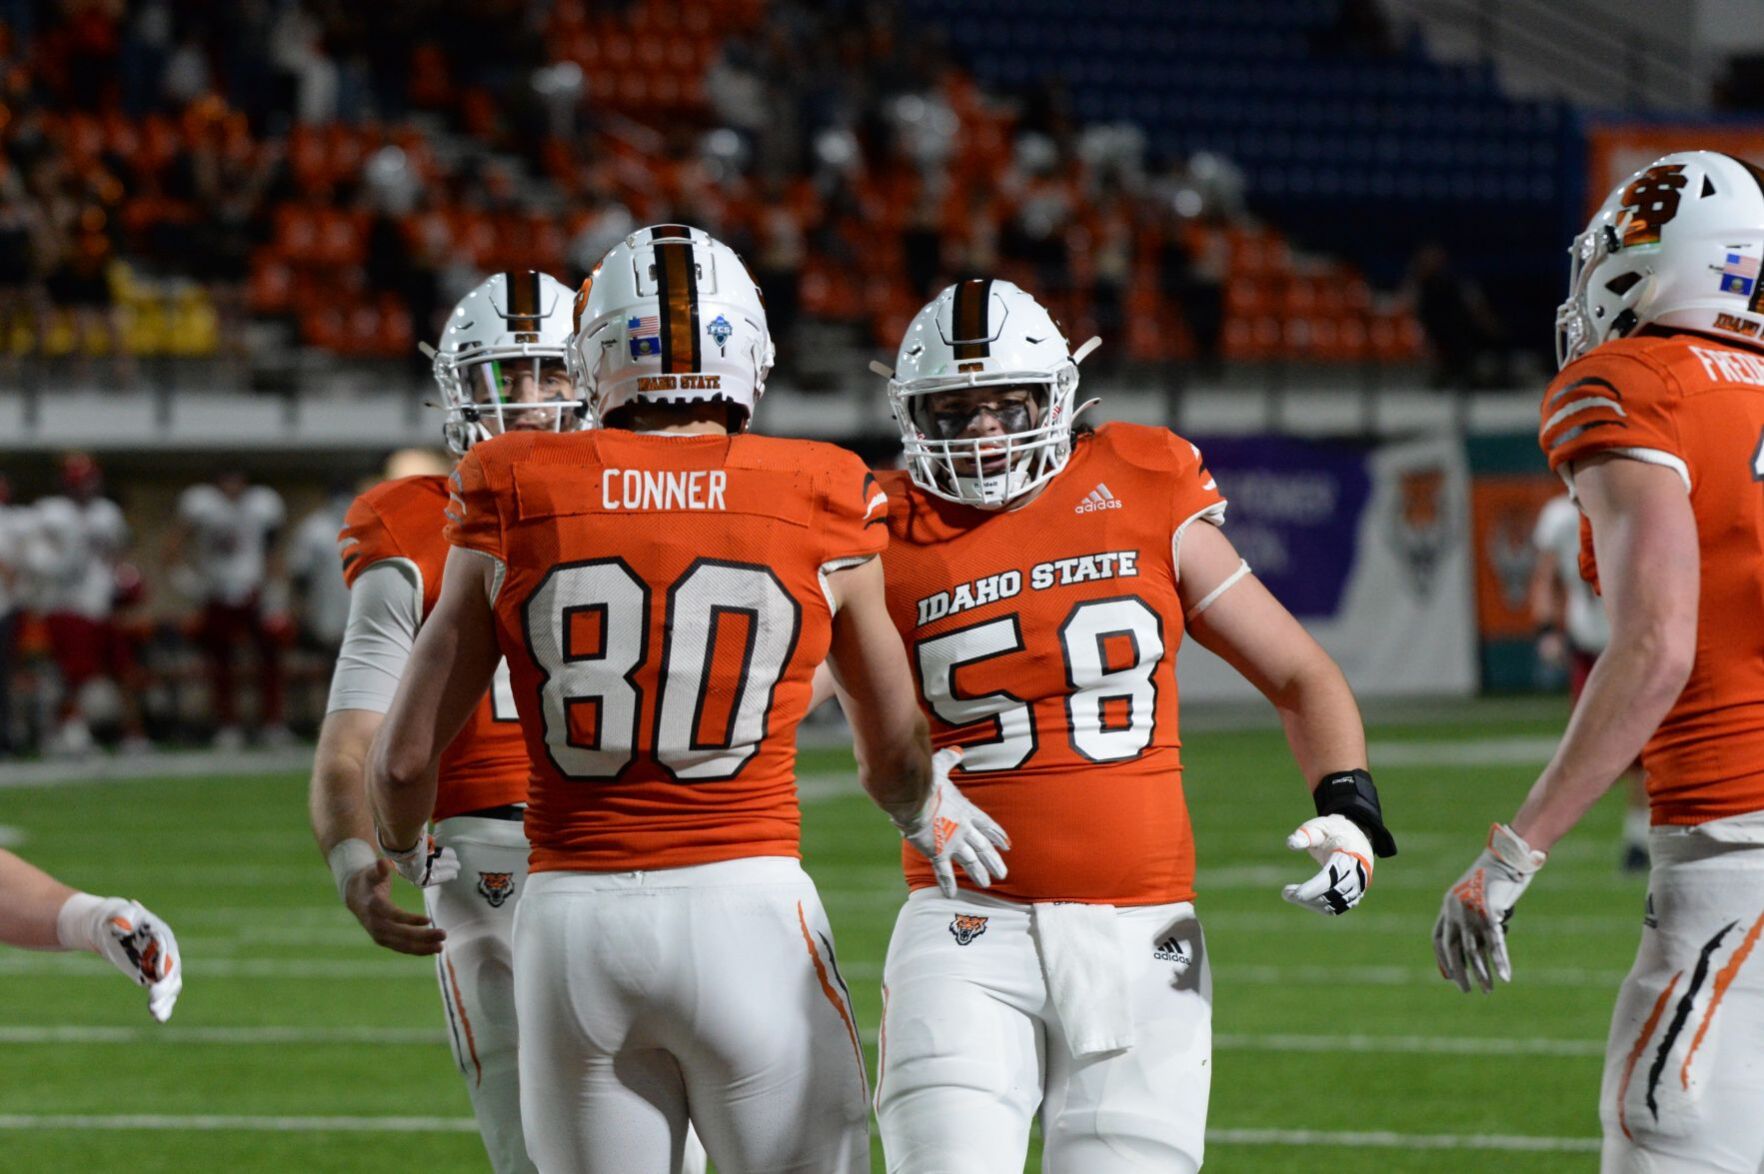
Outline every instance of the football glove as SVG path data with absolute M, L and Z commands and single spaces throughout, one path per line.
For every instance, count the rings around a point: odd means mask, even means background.
M 459 861 L 453 848 L 442 845 L 430 832 L 424 831 L 419 836 L 415 844 L 403 851 L 393 851 L 380 837 L 379 848 L 403 877 L 418 887 L 425 888 L 443 884 L 455 878 L 459 871 Z
M 1440 974 L 1468 994 L 1471 973 L 1484 993 L 1492 991 L 1494 975 L 1510 983 L 1511 969 L 1504 934 L 1518 900 L 1547 858 L 1545 853 L 1534 850 L 1506 824 L 1493 824 L 1486 848 L 1463 875 L 1447 892 L 1432 935 Z
M 984 889 L 1008 874 L 999 850 L 1009 850 L 1009 837 L 994 820 L 963 796 L 948 776 L 961 757 L 961 749 L 953 747 L 938 751 L 931 759 L 933 777 L 931 793 L 917 814 L 906 820 L 893 820 L 905 840 L 931 863 L 940 892 L 946 897 L 954 897 L 958 889 L 953 865 L 959 863 L 974 884 Z
M 1281 894 L 1288 901 L 1327 916 L 1342 914 L 1357 905 L 1370 885 L 1373 873 L 1373 849 L 1364 831 L 1347 816 L 1334 814 L 1315 817 L 1304 822 L 1287 837 L 1287 846 L 1294 850 L 1307 851 L 1321 867 L 1321 871 L 1304 883 L 1285 885 Z
M 170 1018 L 182 987 L 181 958 L 175 936 L 165 922 L 135 901 L 119 898 L 100 898 L 81 893 L 69 899 L 58 918 L 58 931 L 63 945 L 97 953 L 149 992 L 149 1012 L 161 1024 Z

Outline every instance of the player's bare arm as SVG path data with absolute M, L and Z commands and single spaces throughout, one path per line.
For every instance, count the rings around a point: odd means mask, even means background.
M 958 863 L 982 889 L 1007 874 L 999 849 L 1008 849 L 1009 837 L 994 821 L 960 794 L 947 777 L 961 755 L 953 749 L 931 755 L 927 721 L 919 707 L 904 648 L 886 609 L 885 584 L 880 557 L 830 574 L 828 580 L 836 608 L 826 666 L 852 728 L 860 783 L 913 846 L 930 859 L 945 895 L 955 894 L 953 864 Z
M 1695 659 L 1701 560 L 1695 520 L 1683 481 L 1675 470 L 1613 454 L 1597 454 L 1575 464 L 1573 486 L 1592 527 L 1594 550 L 1611 625 L 1611 642 L 1596 664 L 1556 752 L 1509 825 L 1495 824 L 1485 850 L 1445 896 L 1433 936 L 1441 973 L 1467 992 L 1472 978 L 1487 993 L 1497 978 L 1511 982 L 1512 969 L 1505 941 L 1506 921 L 1550 850 L 1633 763 L 1684 687 Z
M 370 710 L 350 709 L 328 713 L 321 726 L 309 792 L 309 812 L 315 839 L 337 879 L 340 897 L 377 944 L 404 954 L 425 955 L 439 954 L 446 935 L 424 915 L 405 910 L 392 901 L 390 893 L 393 865 L 371 849 L 374 833 L 365 790 L 367 760 L 384 715 Z
M 1556 753 L 1512 821 L 1512 829 L 1536 851 L 1547 852 L 1634 761 L 1683 688 L 1695 656 L 1700 570 L 1696 524 L 1684 486 L 1675 470 L 1614 455 L 1598 455 L 1575 467 L 1577 497 L 1591 522 L 1601 584 L 1612 629 L 1610 643 L 1593 670 Z
M 500 654 L 495 638 L 490 589 L 490 561 L 480 554 L 457 548 L 449 552 L 439 601 L 421 629 L 399 688 L 369 759 L 369 804 L 382 847 L 391 855 L 414 852 L 422 843 L 424 826 L 434 804 L 439 758 L 490 686 Z
M 1374 859 L 1396 853 L 1367 766 L 1363 725 L 1356 701 L 1338 665 L 1248 570 L 1232 543 L 1216 526 L 1196 523 L 1189 528 L 1178 547 L 1179 595 L 1187 613 L 1187 629 L 1202 645 L 1226 661 L 1262 693 L 1279 713 L 1290 749 L 1312 793 L 1318 814 L 1288 836 L 1288 847 L 1309 852 L 1322 869 L 1306 883 L 1284 887 L 1284 898 L 1326 914 L 1340 914 L 1357 904 L 1371 883 Z
M 1186 609 L 1202 608 L 1188 620 L 1188 631 L 1204 646 L 1229 663 L 1264 695 L 1278 712 L 1294 756 L 1306 778 L 1313 782 L 1333 773 L 1366 768 L 1367 761 L 1363 726 L 1357 704 L 1339 667 L 1254 575 L 1247 573 L 1209 601 L 1209 597 L 1241 570 L 1242 559 L 1225 534 L 1213 525 L 1191 525 L 1180 546 L 1179 593 Z
M 10 852 L 0 849 L 0 942 L 36 950 L 85 950 L 101 956 L 149 992 L 149 1013 L 161 1023 L 170 1018 L 182 987 L 182 964 L 176 940 L 168 925 L 137 902 L 120 897 L 105 898 L 78 891 Z

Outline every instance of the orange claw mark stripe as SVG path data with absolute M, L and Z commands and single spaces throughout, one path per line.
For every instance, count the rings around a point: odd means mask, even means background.
M 1454 896 L 1466 907 L 1485 919 L 1487 918 L 1485 873 L 1482 869 L 1477 869 L 1452 889 Z
M 1760 914 L 1728 961 L 1716 975 L 1710 1000 L 1702 1021 L 1696 1032 L 1681 1068 L 1681 1086 L 1688 1091 L 1688 1077 L 1690 1065 L 1699 1046 L 1710 1027 L 1717 1008 L 1740 968 L 1746 960 L 1764 928 L 1764 914 Z
M 467 1046 L 476 1071 L 477 1084 L 481 1086 L 482 1076 L 481 1063 L 476 1055 L 474 1036 L 462 997 L 451 957 L 444 956 L 448 976 L 452 991 L 454 1007 L 464 1030 Z
M 797 901 L 797 908 L 801 932 L 808 952 L 810 956 L 823 994 L 836 1010 L 846 1027 L 862 1079 L 865 1067 L 855 1026 L 845 1005 L 830 980 L 826 964 L 817 950 L 806 920 L 801 901 Z
M 1626 1096 L 1634 1069 L 1661 1017 L 1683 974 L 1681 969 L 1673 977 L 1667 987 L 1658 998 L 1642 1028 L 1626 1060 L 1622 1079 L 1617 1094 L 1617 1103 L 1619 1124 L 1626 1139 L 1634 1140 L 1627 1123 Z

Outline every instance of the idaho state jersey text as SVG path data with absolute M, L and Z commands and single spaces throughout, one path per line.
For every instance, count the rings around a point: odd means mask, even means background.
M 448 495 L 445 477 L 417 476 L 384 483 L 359 496 L 346 515 L 339 541 L 345 579 L 351 587 L 366 568 L 387 559 L 401 560 L 415 569 L 422 589 L 422 614 L 426 618 L 438 599 L 448 547 L 443 534 Z M 526 800 L 529 768 L 526 747 L 515 715 L 506 667 L 499 667 L 495 684 L 441 758 L 434 819 L 439 820 L 470 811 L 522 802 Z
M 1164 430 L 1114 423 L 1076 441 L 1069 464 L 1032 503 L 1018 510 L 985 512 L 942 501 L 914 488 L 904 473 L 878 474 L 889 497 L 890 546 L 884 561 L 890 612 L 905 641 L 938 746 L 960 744 L 965 753 L 955 781 L 1012 836 L 1008 877 L 990 891 L 1016 900 L 1069 900 L 1131 905 L 1192 899 L 1195 856 L 1181 784 L 1175 663 L 1183 628 L 1172 546 L 1179 529 L 1204 515 L 1217 521 L 1225 503 L 1192 445 Z M 910 886 L 932 885 L 932 873 L 916 853 L 902 852 Z
M 1643 752 L 1654 823 L 1689 824 L 1764 809 L 1764 354 L 1703 335 L 1640 336 L 1605 344 L 1562 370 L 1543 397 L 1540 440 L 1552 467 L 1561 472 L 1593 454 L 1612 451 L 1671 468 L 1684 479 L 1697 524 L 1701 566 L 1696 658 L 1687 684 Z M 1596 586 L 1598 573 L 1587 528 L 1583 525 L 1582 572 Z
M 514 433 L 476 446 L 455 471 L 447 540 L 498 559 L 497 636 L 508 662 L 534 772 L 527 821 L 534 870 L 618 871 L 691 865 L 748 856 L 797 855 L 799 822 L 794 779 L 795 729 L 806 709 L 813 671 L 827 654 L 832 617 L 821 574 L 831 566 L 875 555 L 886 546 L 885 499 L 857 457 L 829 445 L 755 437 L 643 435 L 607 430 L 573 435 Z

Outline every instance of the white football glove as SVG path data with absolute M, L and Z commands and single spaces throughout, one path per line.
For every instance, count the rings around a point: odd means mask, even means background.
M 427 888 L 448 882 L 458 875 L 460 866 L 457 855 L 451 847 L 442 845 L 429 831 L 424 831 L 413 846 L 403 851 L 395 851 L 387 847 L 383 839 L 379 840 L 381 850 L 403 877 L 418 887 Z
M 1486 848 L 1464 874 L 1446 893 L 1432 936 L 1440 974 L 1468 994 L 1472 972 L 1484 993 L 1493 991 L 1493 976 L 1511 982 L 1511 968 L 1504 936 L 1513 908 L 1547 858 L 1545 853 L 1534 850 L 1506 824 L 1493 824 Z
M 1290 849 L 1307 851 L 1321 867 L 1321 871 L 1304 883 L 1284 886 L 1282 896 L 1288 901 L 1328 916 L 1345 913 L 1361 901 L 1372 880 L 1374 852 L 1365 832 L 1346 815 L 1333 814 L 1308 819 L 1286 838 Z
M 960 793 L 948 776 L 961 757 L 961 748 L 949 747 L 934 754 L 931 761 L 933 775 L 932 792 L 919 812 L 909 820 L 894 820 L 904 839 L 930 862 L 939 888 L 945 897 L 954 897 L 958 889 L 953 864 L 960 864 L 972 882 L 983 890 L 1008 874 L 999 849 L 1009 850 L 1009 837 L 995 821 Z
M 182 989 L 181 955 L 174 935 L 164 921 L 133 900 L 118 898 L 100 898 L 82 892 L 69 899 L 58 917 L 58 931 L 62 945 L 96 952 L 149 992 L 149 1012 L 161 1024 L 169 1019 Z

